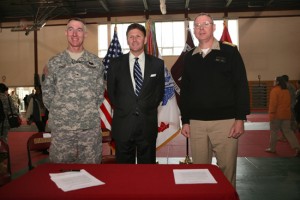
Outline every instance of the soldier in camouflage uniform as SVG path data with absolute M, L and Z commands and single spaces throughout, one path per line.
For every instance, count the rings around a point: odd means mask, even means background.
M 0 83 L 0 100 L 2 103 L 3 113 L 0 113 L 1 115 L 3 114 L 5 115 L 0 117 L 2 120 L 0 120 L 0 139 L 1 137 L 4 141 L 8 142 L 8 135 L 10 127 L 7 115 L 10 114 L 11 114 L 10 108 L 8 100 L 11 102 L 11 106 L 12 112 L 16 114 L 18 113 L 18 109 L 14 106 L 12 98 L 8 95 L 8 88 L 4 83 Z M 5 121 L 2 121 L 3 119 Z
M 44 105 L 49 109 L 49 127 L 51 128 L 52 140 L 49 152 L 51 162 L 58 163 L 101 163 L 102 147 L 102 136 L 100 126 L 99 108 L 103 101 L 104 83 L 103 77 L 104 69 L 100 58 L 84 49 L 83 44 L 86 33 L 86 28 L 84 23 L 81 19 L 73 18 L 68 21 L 66 33 L 68 41 L 68 48 L 64 52 L 60 53 L 49 60 L 47 66 L 45 79 L 42 84 Z

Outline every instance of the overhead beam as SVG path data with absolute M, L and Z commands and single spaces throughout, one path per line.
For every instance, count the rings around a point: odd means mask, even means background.
M 232 2 L 234 0 L 228 0 L 225 7 L 228 8 Z
M 107 5 L 105 1 L 103 0 L 99 0 L 99 2 L 103 8 L 104 8 L 106 12 L 110 12 L 110 10 Z
M 249 1 L 248 4 L 248 8 L 261 8 L 265 7 L 265 3 L 263 2 L 253 2 Z
M 190 0 L 186 0 L 185 3 L 185 9 L 188 9 L 189 8 L 189 4 Z
M 271 5 L 274 1 L 275 0 L 269 0 L 266 5 L 267 7 Z
M 147 0 L 143 0 L 144 8 L 145 10 L 149 10 L 149 9 L 148 5 Z

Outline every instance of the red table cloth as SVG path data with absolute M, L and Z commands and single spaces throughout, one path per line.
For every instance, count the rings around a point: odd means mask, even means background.
M 46 200 L 94 200 L 98 199 L 105 200 L 142 200 L 146 199 L 161 200 L 165 200 L 169 199 L 176 200 L 238 200 L 239 198 L 237 193 L 218 167 L 214 165 L 184 164 L 171 165 L 155 164 L 134 165 L 128 164 L 45 164 L 39 166 L 21 177 L 0 188 L 0 196 L 1 200 L 7 200 L 11 199 L 16 200 L 33 200 L 37 199 Z M 92 175 L 106 184 L 97 186 L 66 192 L 62 192 L 50 178 L 49 173 L 58 173 L 62 169 L 84 169 Z M 218 184 L 184 184 L 176 185 L 174 178 L 173 169 L 208 169 L 216 180 Z

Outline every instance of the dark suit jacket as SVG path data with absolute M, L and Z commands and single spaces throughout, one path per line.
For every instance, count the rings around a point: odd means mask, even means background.
M 142 88 L 138 97 L 135 95 L 130 72 L 129 57 L 129 53 L 116 58 L 112 59 L 108 72 L 107 85 L 107 89 L 110 101 L 111 101 L 113 108 L 112 137 L 116 140 L 128 140 L 132 131 L 132 128 L 135 123 L 136 115 L 143 118 L 143 133 L 146 139 L 150 141 L 156 140 L 158 131 L 157 112 L 158 107 L 163 98 L 165 82 L 164 77 L 164 61 L 153 56 L 145 54 L 145 65 L 144 78 Z

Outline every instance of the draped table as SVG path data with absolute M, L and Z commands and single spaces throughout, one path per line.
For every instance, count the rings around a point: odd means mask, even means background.
M 98 199 L 105 200 L 144 200 L 142 199 L 165 200 L 169 199 L 176 200 L 238 200 L 239 198 L 237 193 L 218 167 L 214 165 L 194 164 L 141 164 L 137 165 L 127 164 L 43 164 L 25 174 L 19 178 L 0 188 L 0 196 L 1 200 L 7 200 L 11 199 L 16 200 L 33 200 L 37 199 L 50 200 L 94 200 Z M 104 182 L 104 185 L 97 186 L 66 192 L 62 192 L 50 178 L 49 173 L 58 173 L 63 169 L 84 169 L 99 180 Z M 175 184 L 173 169 L 208 169 L 217 182 L 216 184 Z

